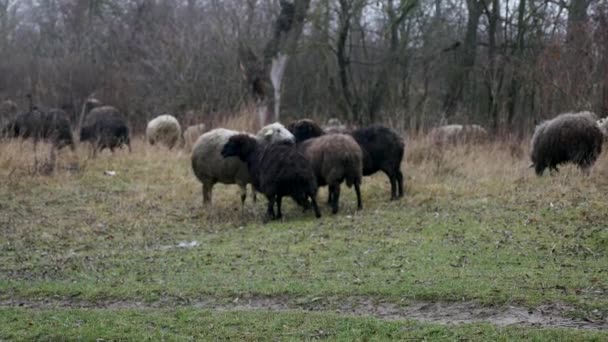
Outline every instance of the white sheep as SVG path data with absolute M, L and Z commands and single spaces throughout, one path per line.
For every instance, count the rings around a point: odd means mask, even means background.
M 270 142 L 283 142 L 295 144 L 296 140 L 295 137 L 285 126 L 278 122 L 273 123 L 263 127 L 257 134 L 257 138 L 262 140 L 267 143 Z
M 181 127 L 177 119 L 171 115 L 165 114 L 157 117 L 150 121 L 147 126 L 146 133 L 147 140 L 151 145 L 155 145 L 157 143 L 161 143 L 171 149 L 180 141 L 181 135 Z

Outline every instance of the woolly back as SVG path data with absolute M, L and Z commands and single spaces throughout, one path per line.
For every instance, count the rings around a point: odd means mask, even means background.
M 588 112 L 580 112 L 578 113 L 567 113 L 561 114 L 554 118 L 543 122 L 536 127 L 534 134 L 531 140 L 531 159 L 533 163 L 539 163 L 541 158 L 554 158 L 559 154 L 564 155 L 568 151 L 577 147 L 580 140 L 588 140 L 593 141 L 601 147 L 601 142 L 603 135 L 596 122 L 597 118 L 594 113 Z M 568 155 L 575 155 L 577 151 L 570 151 Z M 584 154 L 584 151 L 579 152 Z

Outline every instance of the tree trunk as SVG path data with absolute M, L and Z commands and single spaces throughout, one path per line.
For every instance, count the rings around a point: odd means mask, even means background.
M 469 75 L 475 65 L 478 29 L 479 21 L 484 5 L 483 0 L 467 0 L 468 19 L 464 42 L 460 48 L 458 64 L 449 82 L 449 88 L 443 103 L 443 110 L 445 118 L 449 119 L 456 111 L 463 98 L 463 92 L 468 82 Z
M 513 52 L 514 60 L 516 61 L 507 97 L 507 113 L 508 111 L 507 122 L 508 126 L 512 127 L 513 120 L 515 116 L 516 105 L 518 96 L 518 92 L 520 84 L 520 78 L 517 68 L 517 63 L 522 63 L 521 59 L 523 55 L 524 43 L 524 36 L 526 28 L 525 18 L 526 4 L 526 0 L 520 0 L 518 8 L 518 25 L 516 46 Z
M 261 126 L 267 123 L 271 115 L 276 122 L 280 117 L 281 88 L 285 70 L 290 56 L 295 53 L 298 41 L 303 29 L 305 19 L 311 0 L 294 0 L 294 3 L 284 0 L 280 0 L 281 11 L 274 24 L 274 35 L 267 43 L 264 50 L 263 57 L 261 61 L 251 49 L 243 45 L 239 49 L 239 58 L 244 77 L 249 84 L 249 88 L 256 102 L 258 119 Z M 271 97 L 269 87 L 273 87 L 273 94 Z

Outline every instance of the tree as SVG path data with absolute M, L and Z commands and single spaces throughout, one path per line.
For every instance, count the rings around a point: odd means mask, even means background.
M 281 91 L 283 78 L 289 59 L 296 51 L 298 41 L 303 29 L 307 12 L 310 4 L 310 0 L 296 0 L 292 3 L 285 0 L 280 0 L 281 10 L 279 16 L 275 19 L 273 36 L 266 44 L 261 61 L 249 47 L 242 43 L 239 48 L 239 54 L 241 62 L 241 68 L 247 81 L 250 85 L 250 90 L 256 102 L 259 124 L 263 125 L 269 120 L 269 116 L 273 116 L 274 121 L 278 121 L 280 117 Z M 273 96 L 269 95 L 272 88 Z

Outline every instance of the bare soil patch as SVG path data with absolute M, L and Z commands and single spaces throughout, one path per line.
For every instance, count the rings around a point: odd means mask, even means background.
M 608 329 L 608 321 L 605 316 L 581 319 L 568 317 L 568 312 L 573 311 L 572 307 L 561 303 L 543 305 L 532 309 L 519 306 L 484 306 L 472 301 L 460 302 L 441 302 L 411 301 L 400 303 L 390 302 L 368 297 L 355 297 L 339 298 L 335 297 L 295 298 L 284 296 L 267 297 L 261 296 L 246 296 L 248 297 L 225 298 L 203 297 L 194 299 L 180 298 L 166 298 L 153 302 L 133 300 L 104 300 L 92 302 L 66 298 L 46 298 L 37 300 L 25 299 L 10 299 L 0 300 L 0 308 L 20 307 L 34 309 L 81 308 L 98 309 L 154 309 L 183 307 L 211 310 L 261 310 L 277 312 L 300 311 L 326 313 L 365 317 L 373 317 L 384 320 L 407 320 L 448 325 L 474 323 L 487 323 L 502 327 L 507 326 L 521 326 L 545 328 L 567 328 L 601 330 Z

